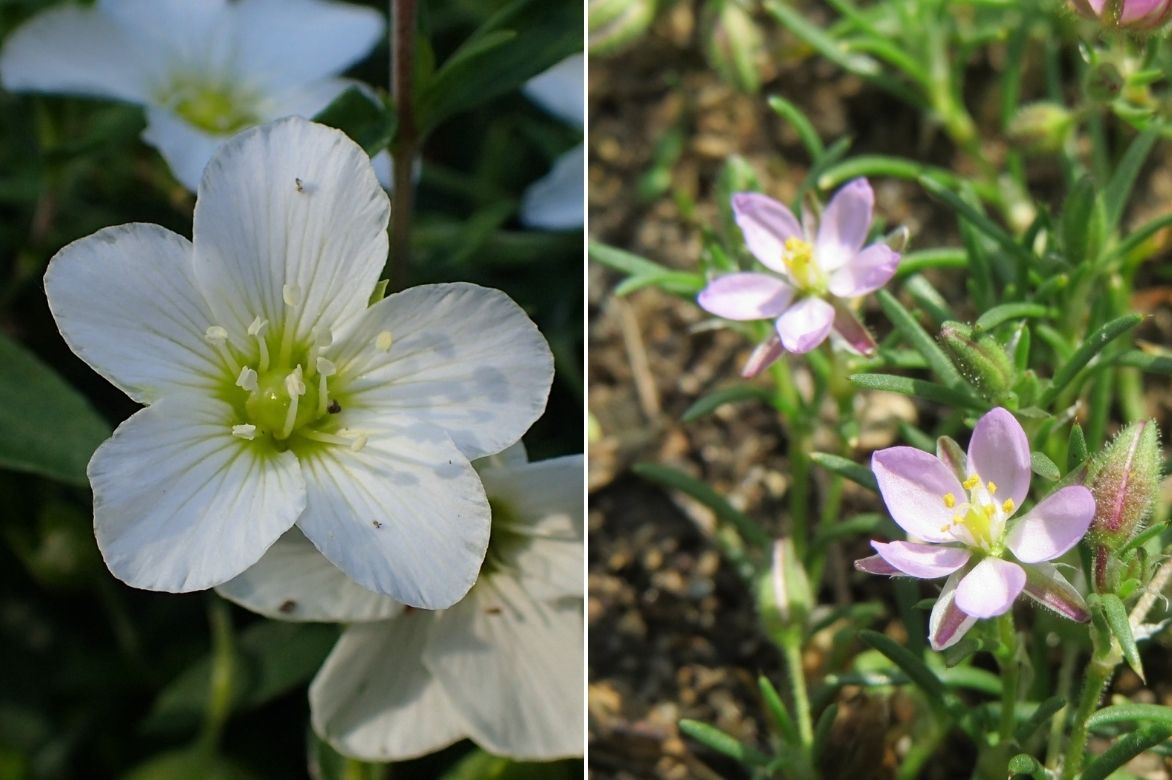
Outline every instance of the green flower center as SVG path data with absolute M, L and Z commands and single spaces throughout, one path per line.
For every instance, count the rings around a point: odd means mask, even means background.
M 216 135 L 232 134 L 250 126 L 260 123 L 261 119 L 253 110 L 258 98 L 251 90 L 227 83 L 218 83 L 199 77 L 180 77 L 159 95 L 159 101 L 195 127 Z
M 1002 550 L 1007 520 L 1017 508 L 1012 498 L 1005 498 L 1002 502 L 997 499 L 998 486 L 992 481 L 983 481 L 979 475 L 973 474 L 961 484 L 968 493 L 968 501 L 958 504 L 956 495 L 948 492 L 941 497 L 945 507 L 955 512 L 950 522 L 942 527 L 941 531 L 957 533 L 969 537 L 974 545 L 998 556 Z
M 527 536 L 514 530 L 518 524 L 514 514 L 510 508 L 496 499 L 489 497 L 488 502 L 490 506 L 491 523 L 490 538 L 484 562 L 479 576 L 484 577 L 508 568 L 508 561 L 520 546 L 525 545 Z

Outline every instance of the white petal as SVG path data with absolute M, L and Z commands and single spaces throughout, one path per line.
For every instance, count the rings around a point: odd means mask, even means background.
M 157 67 L 154 75 L 164 81 L 179 74 L 208 76 L 223 73 L 231 63 L 233 47 L 229 27 L 230 21 L 228 0 L 99 0 L 98 7 L 130 35 L 136 48 L 153 52 L 166 67 Z
M 353 64 L 366 57 L 383 36 L 385 24 L 382 13 L 352 3 L 322 2 L 315 0 L 242 0 L 234 6 L 233 23 L 236 35 L 237 67 L 251 78 L 271 90 L 305 83 L 339 74 Z
M 196 276 L 222 323 L 234 334 L 243 334 L 257 315 L 270 322 L 275 335 L 290 327 L 296 344 L 307 342 L 315 326 L 338 329 L 344 320 L 362 313 L 387 257 L 388 198 L 377 181 L 366 153 L 342 132 L 298 118 L 288 118 L 241 133 L 222 146 L 207 167 L 199 188 L 194 217 Z M 289 307 L 283 300 L 286 287 L 300 289 L 299 304 Z
M 404 760 L 431 753 L 468 735 L 460 713 L 421 662 L 422 654 L 436 616 L 428 612 L 410 611 L 390 620 L 351 626 L 345 630 L 308 689 L 313 729 L 343 754 L 369 761 Z
M 0 53 L 0 80 L 5 88 L 11 91 L 53 92 L 114 98 L 139 103 L 147 101 L 151 93 L 152 77 L 164 64 L 152 56 L 154 50 L 146 50 L 111 17 L 98 8 L 83 8 L 72 5 L 61 5 L 35 16 L 8 36 Z
M 174 176 L 184 187 L 193 192 L 197 189 L 207 164 L 215 152 L 228 136 L 215 136 L 189 123 L 166 109 L 151 107 L 147 109 L 147 125 L 142 135 L 144 141 L 157 149 L 168 165 Z
M 580 229 L 584 222 L 585 177 L 584 173 L 585 155 L 584 145 L 580 144 L 559 157 L 548 174 L 528 187 L 522 197 L 520 219 L 526 226 L 550 230 L 569 230 Z
M 584 537 L 584 458 L 580 454 L 516 466 L 478 469 L 487 494 L 496 514 L 492 522 L 507 522 L 507 531 L 526 537 L 503 547 L 500 563 L 510 575 L 517 578 L 531 598 L 546 600 L 583 596 Z
M 106 228 L 66 246 L 51 260 L 44 278 L 49 306 L 67 343 L 79 357 L 137 401 L 150 402 L 170 390 L 182 388 L 206 389 L 217 384 L 229 371 L 205 337 L 207 328 L 216 322 L 195 283 L 191 244 L 184 238 L 155 225 L 135 224 Z
M 485 469 L 497 469 L 515 466 L 523 466 L 529 462 L 527 452 L 523 441 L 519 441 L 499 452 L 476 460 L 473 465 L 479 472 Z
M 554 115 L 566 122 L 580 127 L 584 125 L 585 105 L 584 89 L 585 73 L 585 57 L 581 52 L 568 57 L 532 79 L 524 85 L 523 92 L 532 100 Z
M 558 606 L 534 600 L 517 584 L 505 577 L 494 577 L 481 583 L 467 599 L 439 616 L 424 655 L 424 663 L 437 679 L 466 722 L 472 739 L 491 753 L 524 760 L 546 760 L 583 754 L 583 616 L 578 599 Z
M 299 116 L 306 119 L 312 119 L 324 110 L 337 98 L 353 86 L 368 94 L 373 104 L 377 105 L 377 98 L 371 90 L 360 82 L 341 78 L 331 78 L 308 83 L 299 83 L 272 95 L 263 105 L 263 116 L 270 120 L 294 116 Z
M 422 285 L 391 295 L 368 309 L 355 328 L 328 356 L 338 368 L 337 394 L 344 408 L 351 404 L 382 414 L 413 418 L 444 429 L 467 457 L 476 458 L 499 451 L 517 441 L 544 410 L 553 374 L 553 359 L 546 342 L 527 315 L 508 297 L 499 291 L 464 283 Z M 380 334 L 389 334 L 393 344 L 387 351 L 378 347 Z
M 326 559 L 295 526 L 274 543 L 259 561 L 243 573 L 217 588 L 220 595 L 246 608 L 273 619 L 298 621 L 361 622 L 389 619 L 403 611 L 403 605 L 386 596 L 362 588 Z
M 488 542 L 490 522 L 489 506 L 476 472 L 443 431 L 428 424 L 405 420 L 365 420 L 344 411 L 338 422 L 367 437 L 365 445 L 358 452 L 344 446 L 314 447 L 299 455 L 307 486 L 308 505 L 298 524 L 303 532 L 328 559 L 362 586 L 413 606 L 428 609 L 446 608 L 464 596 L 477 577 Z
M 112 573 L 133 587 L 174 592 L 201 590 L 223 583 L 251 566 L 278 537 L 292 526 L 305 505 L 305 490 L 296 459 L 291 452 L 278 453 L 262 441 L 246 441 L 232 436 L 233 409 L 220 401 L 186 395 L 171 395 L 130 417 L 95 453 L 87 469 L 94 494 L 94 524 L 97 543 Z

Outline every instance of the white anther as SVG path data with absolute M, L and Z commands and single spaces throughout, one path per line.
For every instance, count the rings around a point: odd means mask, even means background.
M 239 438 L 247 440 L 254 440 L 256 433 L 256 426 L 251 424 L 232 425 L 232 435 Z
M 256 337 L 259 349 L 259 367 L 262 372 L 268 369 L 270 360 L 267 342 L 263 335 L 264 330 L 268 327 L 268 321 L 263 319 L 258 315 L 250 325 L 248 329 L 249 335 Z
M 252 336 L 258 336 L 268 327 L 268 321 L 257 315 L 248 328 L 248 334 Z
M 223 326 L 213 325 L 207 328 L 205 332 L 205 339 L 210 342 L 219 345 L 225 344 L 228 338 L 228 331 Z
M 316 370 L 323 376 L 333 376 L 336 372 L 336 367 L 331 361 L 324 357 L 319 356 L 316 360 Z
M 284 302 L 287 306 L 294 307 L 298 306 L 301 301 L 301 288 L 297 285 L 284 284 L 282 290 L 282 297 Z
M 249 367 L 245 366 L 241 370 L 237 380 L 236 385 L 249 392 L 255 391 L 258 387 L 258 375 L 256 371 Z
M 377 336 L 375 342 L 376 348 L 383 352 L 389 351 L 393 343 L 393 338 L 392 333 L 388 330 L 383 330 Z
M 314 330 L 313 335 L 314 341 L 317 346 L 321 348 L 327 347 L 333 343 L 332 330 L 328 327 L 322 327 L 322 328 Z
M 306 388 L 303 379 L 303 374 L 301 366 L 299 364 L 291 373 L 287 375 L 284 381 L 285 387 L 289 395 L 293 397 L 304 395 Z
M 368 440 L 367 436 L 363 434 L 356 434 L 350 442 L 349 447 L 354 452 L 360 451 L 366 444 Z

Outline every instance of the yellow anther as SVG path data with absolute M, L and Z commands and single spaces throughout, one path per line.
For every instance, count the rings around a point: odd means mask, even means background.
M 994 482 L 990 481 L 986 485 L 987 489 L 990 494 L 995 494 L 997 490 L 997 486 Z
M 987 518 L 992 518 L 996 511 L 995 505 L 991 504 L 987 504 L 982 506 L 982 510 Z
M 956 498 L 953 493 L 949 492 L 944 495 L 943 498 L 944 505 L 948 508 L 953 508 L 956 504 Z
M 1016 506 L 1014 501 L 1010 498 L 1005 500 L 1002 505 L 1003 511 L 1008 514 L 1013 512 Z
M 955 525 L 963 525 L 964 519 L 961 514 L 957 514 L 953 516 L 952 523 Z
M 948 532 L 952 526 L 950 525 L 952 524 L 946 524 L 940 527 L 940 532 L 945 533 L 943 532 Z
M 967 490 L 971 490 L 975 488 L 980 482 L 980 477 L 974 474 L 967 479 L 962 483 L 964 488 Z

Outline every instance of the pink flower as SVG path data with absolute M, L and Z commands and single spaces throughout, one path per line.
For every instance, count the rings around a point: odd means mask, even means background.
M 945 446 L 937 457 L 912 447 L 891 447 L 874 453 L 871 465 L 887 508 L 898 525 L 922 542 L 871 542 L 878 555 L 856 561 L 855 566 L 864 572 L 929 579 L 948 577 L 930 618 L 929 639 L 935 651 L 954 645 L 977 620 L 1005 614 L 1022 592 L 1068 619 L 1084 622 L 1090 618 L 1083 598 L 1050 562 L 1067 552 L 1084 536 L 1096 511 L 1092 492 L 1082 485 L 1067 486 L 1052 493 L 1010 526 L 1008 522 L 1028 494 L 1031 476 L 1031 455 L 1027 436 L 1018 421 L 1005 409 L 995 408 L 978 420 L 965 458 L 956 447 L 957 463 Z
M 731 320 L 775 319 L 775 335 L 758 347 L 744 370 L 745 377 L 757 374 L 780 356 L 783 350 L 804 354 L 820 345 L 833 329 L 855 350 L 867 354 L 874 350 L 875 342 L 841 299 L 863 295 L 879 289 L 893 277 L 901 256 L 882 242 L 863 247 L 872 222 L 873 192 L 866 179 L 855 179 L 840 189 L 830 201 L 817 228 L 809 220 L 802 226 L 785 205 L 758 193 L 738 193 L 731 198 L 734 215 L 752 255 L 772 273 L 745 272 L 722 275 L 712 280 L 698 296 L 699 305 L 710 313 Z
M 1081 15 L 1101 22 L 1107 26 L 1136 29 L 1150 29 L 1163 24 L 1172 8 L 1172 1 L 1168 0 L 1072 0 L 1072 6 Z

